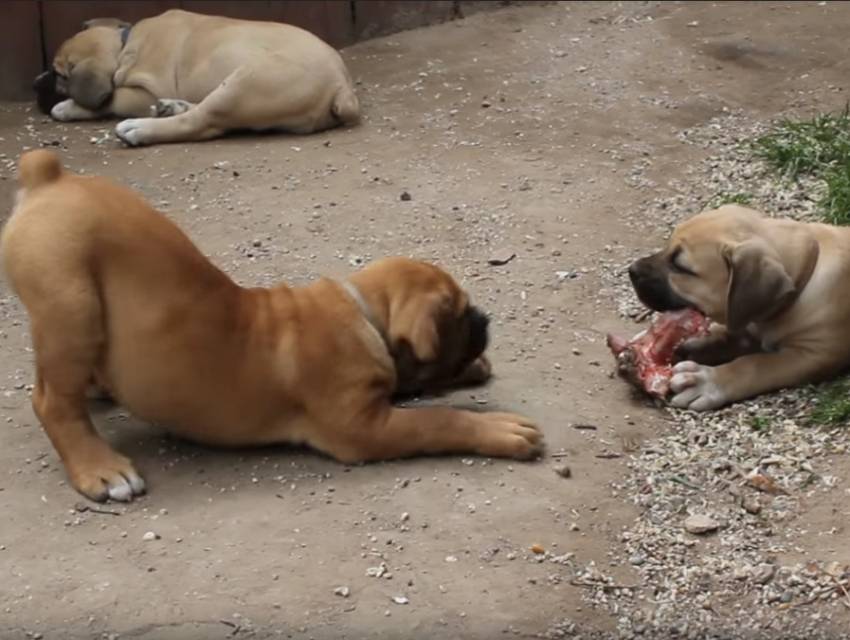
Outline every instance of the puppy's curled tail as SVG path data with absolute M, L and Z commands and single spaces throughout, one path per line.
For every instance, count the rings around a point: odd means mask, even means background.
M 32 190 L 53 182 L 61 176 L 63 169 L 58 155 L 51 151 L 41 149 L 27 152 L 22 155 L 19 162 L 18 179 L 20 186 L 26 190 Z
M 353 89 L 348 82 L 336 93 L 331 106 L 331 110 L 335 118 L 343 125 L 353 125 L 358 123 L 360 119 L 360 108 L 359 101 Z

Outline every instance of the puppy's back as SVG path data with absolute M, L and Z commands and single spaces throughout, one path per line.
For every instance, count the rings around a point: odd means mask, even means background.
M 143 292 L 153 286 L 187 292 L 203 287 L 234 287 L 232 281 L 208 261 L 181 230 L 165 216 L 151 207 L 140 194 L 107 178 L 95 176 L 80 176 L 64 169 L 57 155 L 51 151 L 39 150 L 25 153 L 19 161 L 19 191 L 15 208 L 3 231 L 0 246 L 4 269 L 14 290 L 23 298 L 26 292 L 32 297 L 55 292 L 57 282 L 80 287 L 87 282 L 108 296 L 112 292 L 125 290 Z

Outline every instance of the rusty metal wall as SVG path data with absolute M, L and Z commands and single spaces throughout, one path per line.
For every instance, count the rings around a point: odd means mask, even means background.
M 4 18 L 0 23 L 0 100 L 26 100 L 34 98 L 31 85 L 34 78 L 47 64 L 63 41 L 78 31 L 83 21 L 97 17 L 116 17 L 132 22 L 158 14 L 170 8 L 180 8 L 203 13 L 250 19 L 286 22 L 309 30 L 339 49 L 359 40 L 453 19 L 480 10 L 510 4 L 511 0 L 500 0 L 491 2 L 459 0 L 121 0 L 2 0 Z

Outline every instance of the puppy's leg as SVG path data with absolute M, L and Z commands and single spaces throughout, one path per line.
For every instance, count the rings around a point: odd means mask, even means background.
M 391 407 L 382 411 L 373 421 L 350 425 L 343 429 L 336 428 L 319 434 L 309 443 L 341 461 L 351 463 L 394 459 L 426 454 L 467 453 L 486 456 L 528 459 L 535 457 L 542 451 L 542 434 L 532 421 L 521 416 L 504 413 L 478 413 L 442 407 L 410 408 L 397 408 Z
M 155 96 L 145 89 L 138 87 L 119 87 L 114 93 L 108 111 L 110 115 L 114 115 L 120 117 L 142 117 L 150 115 L 152 110 L 156 108 L 157 100 Z
M 154 106 L 153 117 L 133 118 L 119 122 L 115 130 L 117 136 L 129 146 L 140 146 L 165 143 L 206 140 L 221 136 L 230 128 L 237 128 L 237 124 L 229 125 L 234 120 L 233 113 L 239 106 L 239 98 L 244 89 L 244 77 L 251 74 L 246 68 L 239 68 L 229 76 L 199 104 L 175 114 L 168 116 L 165 112 L 174 107 L 175 112 L 179 110 L 174 104 L 169 105 L 167 101 L 161 101 L 164 117 L 158 117 L 159 103 Z
M 33 395 L 33 408 L 64 464 L 70 480 L 75 489 L 92 500 L 102 501 L 108 498 L 125 501 L 144 492 L 144 482 L 128 459 L 114 451 L 96 432 L 88 414 L 86 395 L 104 346 L 101 306 L 97 293 L 88 281 L 76 281 L 69 279 L 61 282 L 61 288 L 46 286 L 39 289 L 33 286 L 20 289 L 33 322 L 32 328 L 37 370 L 37 379 Z
M 816 380 L 835 373 L 841 366 L 835 363 L 841 360 L 833 354 L 824 355 L 808 348 L 789 346 L 775 352 L 746 355 L 716 367 L 705 366 L 692 361 L 683 361 L 674 366 L 670 386 L 675 395 L 670 402 L 673 406 L 700 411 L 713 409 L 767 392 Z
M 688 339 L 677 348 L 674 355 L 677 362 L 688 360 L 696 362 L 700 364 L 714 366 L 729 362 L 741 356 L 763 351 L 758 341 L 748 335 L 734 335 L 729 333 L 724 326 L 712 327 L 711 333 L 706 336 Z
M 323 80 L 314 78 L 286 60 L 272 57 L 262 68 L 246 66 L 237 69 L 199 103 L 172 117 L 156 118 L 136 118 L 123 121 L 116 126 L 116 133 L 127 145 L 136 146 L 163 143 L 206 140 L 221 136 L 227 131 L 244 129 L 258 131 L 278 129 L 296 133 L 305 134 L 330 128 L 338 124 L 339 110 L 326 94 L 327 87 Z M 353 105 L 346 106 L 343 121 L 351 120 L 356 110 L 356 98 L 352 95 Z

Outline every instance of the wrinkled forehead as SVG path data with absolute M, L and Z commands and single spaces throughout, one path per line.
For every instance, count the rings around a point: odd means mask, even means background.
M 451 275 L 442 269 L 436 268 L 439 281 L 438 287 L 451 301 L 451 306 L 456 315 L 461 315 L 469 304 L 469 295 Z
M 760 216 L 754 212 L 738 209 L 721 209 L 703 212 L 679 224 L 675 229 L 671 237 L 671 242 L 697 242 L 716 241 L 736 239 L 754 232 Z

